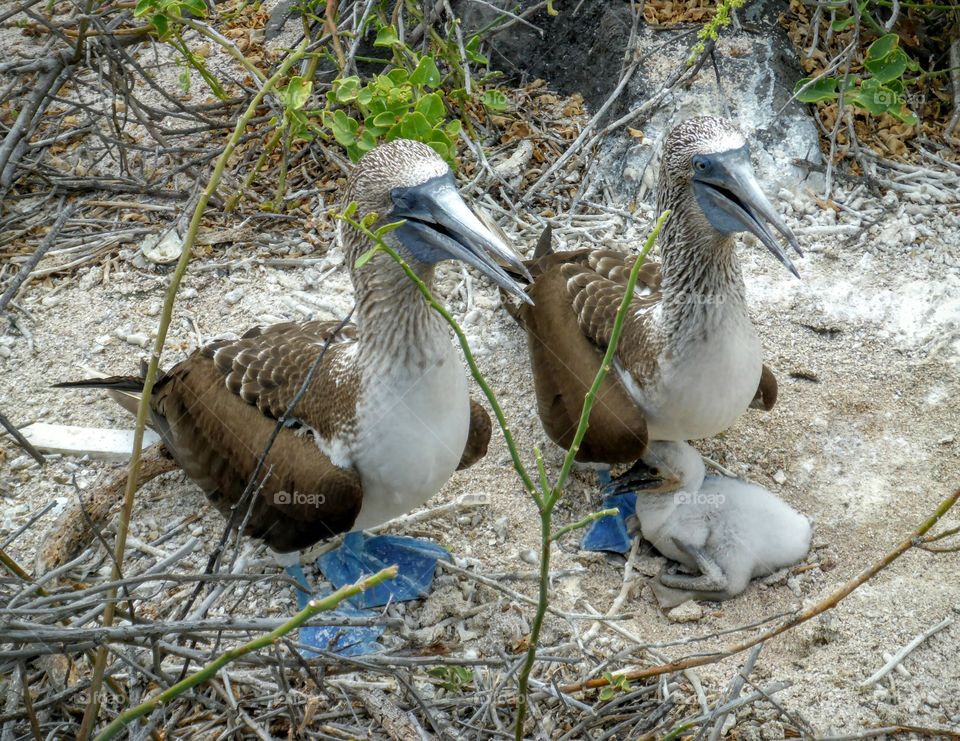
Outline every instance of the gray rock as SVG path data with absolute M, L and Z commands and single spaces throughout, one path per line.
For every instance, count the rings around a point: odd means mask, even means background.
M 759 177 L 772 191 L 779 184 L 795 190 L 801 182 L 815 190 L 822 187 L 822 175 L 796 166 L 794 160 L 822 164 L 816 127 L 806 106 L 790 100 L 794 85 L 803 75 L 790 42 L 776 18 L 783 8 L 773 0 L 764 0 L 749 7 L 741 16 L 752 32 L 723 31 L 715 53 L 722 90 L 708 62 L 688 88 L 675 88 L 647 120 L 634 123 L 645 135 L 640 142 L 621 129 L 608 137 L 601 149 L 599 185 L 605 185 L 626 198 L 647 197 L 658 174 L 658 155 L 664 137 L 680 120 L 701 115 L 725 115 L 738 122 L 751 143 Z M 544 11 L 527 19 L 544 33 L 518 22 L 492 37 L 491 64 L 522 81 L 541 77 L 561 93 L 582 93 L 589 111 L 598 111 L 616 87 L 624 70 L 624 56 L 634 19 L 628 3 L 607 3 L 558 5 L 559 15 L 551 18 Z M 639 23 L 637 52 L 642 63 L 602 123 L 609 123 L 653 97 L 688 55 L 692 37 L 685 31 L 655 31 Z M 477 29 L 494 20 L 498 14 L 485 5 L 463 0 L 453 3 L 467 29 Z M 494 0 L 493 5 L 514 7 L 508 0 Z

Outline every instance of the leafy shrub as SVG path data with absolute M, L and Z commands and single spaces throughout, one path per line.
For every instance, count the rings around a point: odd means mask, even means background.
M 920 66 L 900 47 L 900 37 L 893 32 L 882 36 L 869 45 L 863 67 L 872 75 L 866 78 L 851 74 L 843 100 L 876 116 L 886 113 L 907 124 L 914 125 L 918 123 L 917 117 L 904 102 L 905 87 L 902 77 L 907 70 L 918 71 Z M 796 85 L 794 93 L 800 102 L 815 103 L 838 100 L 843 77 L 829 76 L 812 82 L 813 78 L 803 78 Z M 848 26 L 852 18 L 832 22 L 836 30 L 842 30 Z

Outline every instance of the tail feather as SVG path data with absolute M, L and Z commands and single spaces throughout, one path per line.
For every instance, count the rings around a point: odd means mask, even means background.
M 532 259 L 536 260 L 553 253 L 552 236 L 552 226 L 548 223 L 539 237 Z
M 111 376 L 109 377 L 76 380 L 74 381 L 68 381 L 52 384 L 56 388 L 99 388 L 122 392 L 135 393 L 142 393 L 144 382 L 142 378 L 130 376 Z
M 130 376 L 112 376 L 110 377 L 94 378 L 63 382 L 52 385 L 56 388 L 97 388 L 106 390 L 109 396 L 133 416 L 137 416 L 140 397 L 143 389 L 144 382 L 142 378 Z

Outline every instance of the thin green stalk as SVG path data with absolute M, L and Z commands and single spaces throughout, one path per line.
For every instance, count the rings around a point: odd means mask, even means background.
M 658 219 L 631 271 L 603 360 L 592 385 L 586 396 L 574 439 L 566 455 L 561 472 L 552 490 L 544 493 L 544 506 L 541 510 L 541 544 L 539 596 L 537 610 L 531 629 L 526 658 L 519 676 L 518 689 L 518 711 L 514 729 L 516 741 L 523 741 L 523 725 L 526 716 L 529 680 L 536 658 L 536 651 L 541 630 L 549 602 L 549 577 L 551 550 L 552 513 L 560 497 L 580 445 L 589 425 L 589 415 L 600 388 L 611 366 L 622 329 L 623 323 L 633 298 L 640 270 L 670 212 L 666 210 Z
M 572 531 L 583 528 L 592 523 L 607 516 L 615 516 L 619 514 L 618 508 L 608 508 L 590 514 L 578 521 L 564 526 L 553 532 L 550 538 L 553 541 L 557 541 L 563 536 Z
M 241 188 L 229 198 L 225 204 L 223 209 L 225 213 L 229 213 L 233 211 L 242 196 L 250 187 L 254 179 L 259 172 L 267 158 L 272 152 L 279 142 L 285 126 L 285 122 L 281 122 L 275 130 L 261 152 L 255 164 L 249 171 L 245 177 Z
M 397 566 L 393 565 L 352 585 L 343 587 L 321 600 L 312 600 L 305 608 L 284 624 L 270 632 L 239 646 L 229 649 L 198 671 L 147 701 L 125 711 L 116 718 L 96 737 L 95 741 L 108 741 L 113 738 L 135 719 L 153 712 L 161 705 L 169 702 L 188 690 L 209 680 L 223 667 L 241 656 L 270 646 L 284 636 L 302 625 L 318 613 L 334 609 L 342 602 L 397 575 Z
M 235 129 L 216 164 L 213 172 L 195 208 L 183 246 L 181 255 L 167 291 L 156 338 L 138 408 L 134 438 L 123 505 L 117 531 L 114 563 L 111 580 L 115 582 L 121 578 L 120 568 L 123 562 L 129 523 L 133 507 L 145 426 L 150 407 L 150 399 L 157 376 L 160 358 L 170 323 L 177 293 L 191 256 L 202 218 L 209 200 L 218 187 L 227 163 L 239 142 L 244 131 L 265 96 L 286 76 L 293 64 L 304 56 L 307 43 L 305 39 L 294 52 L 290 54 L 277 71 L 260 89 L 237 122 Z M 88 703 L 85 709 L 77 741 L 85 741 L 89 736 L 99 708 L 96 698 L 103 680 L 108 651 L 105 644 L 98 649 L 92 677 Z M 105 627 L 112 625 L 116 608 L 117 587 L 113 587 L 109 593 L 102 622 Z

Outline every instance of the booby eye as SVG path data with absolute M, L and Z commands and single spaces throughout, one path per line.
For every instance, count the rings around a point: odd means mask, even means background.
M 698 156 L 693 159 L 694 168 L 699 172 L 705 172 L 708 168 L 708 164 L 705 158 Z

